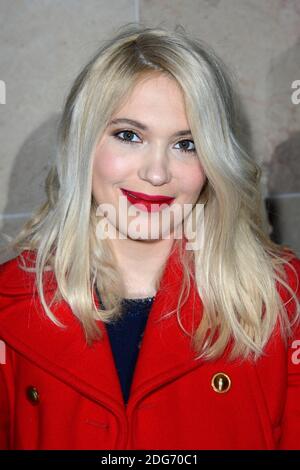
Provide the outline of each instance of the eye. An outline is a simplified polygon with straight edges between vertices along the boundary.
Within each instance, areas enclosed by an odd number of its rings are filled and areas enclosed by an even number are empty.
[[[175,145],[179,145],[177,144],[183,145],[183,146],[180,150],[184,152],[195,153],[196,153],[196,151],[194,143],[192,140],[181,140]],[[189,148],[189,146],[191,143],[193,147],[191,148]]]
[[[139,141],[133,140],[132,141],[131,137],[134,136],[138,137],[136,133],[130,130],[121,130],[123,131],[119,131],[113,134],[114,137],[120,140],[125,143],[135,143]],[[121,136],[121,134],[124,134],[124,137]]]
[[[134,132],[128,129],[126,130],[122,130],[115,133],[113,135],[115,138],[125,143],[137,143],[140,141],[138,140],[133,140],[132,137],[138,137],[137,133]],[[181,145],[183,146],[179,149],[183,152],[192,153],[196,153],[196,151],[195,146],[193,141],[185,139],[178,142],[176,145]],[[192,144],[192,148],[188,147]]]

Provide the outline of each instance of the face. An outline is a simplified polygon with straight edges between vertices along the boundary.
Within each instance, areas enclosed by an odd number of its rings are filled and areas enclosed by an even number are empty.
[[[174,229],[183,222],[185,216],[198,199],[206,178],[196,151],[187,119],[183,94],[176,81],[164,75],[152,75],[140,80],[127,100],[112,117],[96,147],[93,164],[92,190],[95,201],[99,205],[106,204],[105,208],[111,207],[113,211],[106,212],[106,218],[118,234],[118,237],[151,240],[174,234]],[[168,200],[161,206],[158,200],[152,201],[134,198],[135,192],[142,193],[143,197],[156,196],[166,196],[173,199]]]

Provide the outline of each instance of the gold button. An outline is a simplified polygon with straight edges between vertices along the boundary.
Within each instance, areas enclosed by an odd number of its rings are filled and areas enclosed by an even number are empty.
[[[221,373],[216,373],[213,377],[211,383],[213,389],[218,393],[224,393],[228,391],[231,387],[231,381],[228,375],[224,373],[220,372]]]
[[[40,400],[39,393],[36,387],[32,386],[28,386],[26,391],[27,397],[32,404],[36,404],[39,403],[39,398]]]

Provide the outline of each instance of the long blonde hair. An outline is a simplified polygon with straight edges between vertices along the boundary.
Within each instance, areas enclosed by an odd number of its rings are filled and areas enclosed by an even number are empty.
[[[45,301],[43,289],[43,272],[51,269],[54,273],[58,288],[52,301],[64,299],[82,324],[88,344],[102,336],[95,320],[109,322],[120,317],[123,286],[113,254],[105,241],[96,239],[96,205],[92,195],[92,171],[94,150],[112,115],[143,75],[155,73],[165,73],[174,78],[183,90],[187,113],[196,149],[207,178],[207,182],[197,202],[205,202],[205,237],[202,249],[193,251],[179,250],[184,275],[176,312],[180,328],[180,307],[188,296],[193,277],[204,307],[204,314],[192,341],[198,356],[208,360],[220,357],[232,337],[235,341],[229,358],[259,358],[279,319],[284,340],[291,336],[293,321],[299,320],[299,303],[294,291],[288,286],[285,268],[291,258],[281,247],[271,241],[267,232],[260,186],[261,170],[240,143],[237,130],[234,95],[229,71],[208,45],[197,39],[189,37],[181,27],[171,31],[164,28],[151,28],[129,23],[103,44],[77,77],[66,100],[58,131],[56,164],[51,170],[46,180],[47,202],[39,208],[10,244],[20,255],[26,249],[36,251],[36,283],[42,304],[49,318],[58,326],[63,327]],[[291,320],[276,287],[276,280],[286,288],[296,303],[296,316]],[[95,286],[101,294],[105,309],[97,309],[92,294]],[[173,246],[183,244],[180,239]],[[161,279],[157,276],[157,289]],[[218,339],[213,340],[218,330]],[[28,271],[33,269],[23,266]]]

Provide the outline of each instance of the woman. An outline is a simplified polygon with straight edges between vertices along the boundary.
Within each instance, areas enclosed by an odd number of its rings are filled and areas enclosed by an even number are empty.
[[[47,203],[41,207],[11,244],[17,251],[17,256],[0,267],[0,335],[6,354],[0,369],[0,414],[1,448],[10,449],[283,449],[300,448],[299,294],[300,261],[293,252],[272,242],[265,229],[260,189],[260,169],[238,142],[233,95],[225,66],[208,47],[182,31],[127,25],[105,43],[77,77],[66,101],[59,128],[56,165],[47,178]]]

